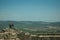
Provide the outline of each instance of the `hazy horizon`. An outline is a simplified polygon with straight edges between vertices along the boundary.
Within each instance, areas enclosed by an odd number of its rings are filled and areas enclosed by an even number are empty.
[[[38,21],[51,22],[60,22],[60,0],[0,0],[0,20],[5,21]]]

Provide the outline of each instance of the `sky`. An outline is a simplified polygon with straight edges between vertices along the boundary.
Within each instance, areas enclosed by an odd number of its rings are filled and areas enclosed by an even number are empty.
[[[0,0],[0,20],[7,21],[42,21],[55,22],[57,21],[60,22],[60,0]]]

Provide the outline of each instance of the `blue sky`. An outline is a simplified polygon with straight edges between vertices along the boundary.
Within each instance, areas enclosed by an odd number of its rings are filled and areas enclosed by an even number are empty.
[[[52,21],[56,22],[54,21],[60,21],[60,0],[0,0],[0,20],[7,21],[7,20],[18,21],[43,21],[54,22]]]

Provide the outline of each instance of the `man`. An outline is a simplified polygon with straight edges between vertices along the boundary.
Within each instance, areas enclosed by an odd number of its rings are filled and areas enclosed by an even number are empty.
[[[9,28],[13,28],[14,24],[9,24]]]

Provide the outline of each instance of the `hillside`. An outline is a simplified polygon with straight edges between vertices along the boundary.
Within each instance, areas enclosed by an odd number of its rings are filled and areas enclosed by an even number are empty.
[[[9,26],[9,23],[13,23],[15,26],[14,27],[21,30],[32,32],[32,30],[35,34],[36,32],[38,33],[42,32],[40,33],[44,32],[43,33],[49,32],[47,33],[54,33],[52,32],[57,33],[55,32],[60,33],[60,22],[49,22],[37,21],[0,21],[0,29],[5,28]]]
[[[1,25],[5,26],[6,24],[6,27],[9,23],[13,23],[13,24],[25,27],[42,27],[51,26],[55,26],[59,27],[60,26],[60,22],[49,22],[37,21],[0,21],[0,27]]]

